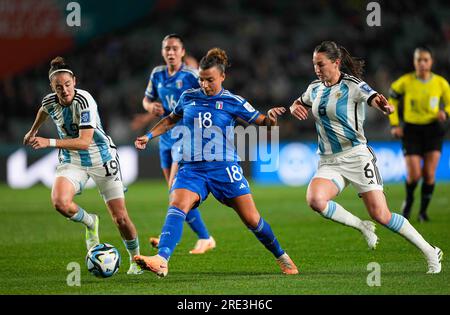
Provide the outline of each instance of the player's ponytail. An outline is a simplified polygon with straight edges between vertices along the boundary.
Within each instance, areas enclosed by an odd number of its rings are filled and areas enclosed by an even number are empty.
[[[356,58],[350,55],[350,54],[345,47],[338,45],[332,41],[323,41],[320,45],[316,46],[314,52],[317,53],[325,53],[328,58],[333,62],[340,58],[341,62],[341,68],[343,72],[347,73],[356,77],[361,78],[363,73],[364,64],[365,64],[364,60]]]
[[[207,53],[207,55],[202,58],[200,62],[200,68],[204,70],[211,68],[215,66],[220,69],[222,73],[224,73],[226,68],[229,66],[228,58],[226,52],[223,50],[219,48],[211,48]]]
[[[53,59],[50,64],[49,75],[49,80],[51,80],[51,78],[55,73],[62,72],[67,72],[74,76],[74,75],[72,71],[65,61],[63,57],[58,56]]]
[[[341,68],[342,68],[344,72],[348,73],[358,78],[362,78],[363,73],[363,69],[365,64],[364,60],[358,58],[352,57],[345,47],[341,46],[339,46],[341,54]]]

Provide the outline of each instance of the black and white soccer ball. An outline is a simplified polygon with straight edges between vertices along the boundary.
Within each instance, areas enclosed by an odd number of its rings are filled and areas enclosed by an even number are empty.
[[[117,273],[119,269],[121,261],[121,257],[119,252],[113,245],[106,243],[102,243],[92,247],[88,252],[86,256],[86,262],[88,271],[97,277],[104,278],[110,277]]]

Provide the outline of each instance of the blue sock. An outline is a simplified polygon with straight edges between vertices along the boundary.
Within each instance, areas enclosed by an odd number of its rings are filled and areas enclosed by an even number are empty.
[[[158,254],[168,260],[181,238],[183,229],[183,225],[186,218],[186,214],[181,210],[173,206],[169,206],[168,210],[164,226],[163,226],[158,247]]]
[[[393,212],[390,220],[388,224],[386,225],[385,226],[394,232],[398,232],[401,228],[402,227],[405,220],[406,219],[402,216],[398,214],[394,213]]]
[[[271,228],[269,224],[261,217],[259,223],[255,229],[249,228],[255,235],[262,244],[277,258],[286,253],[282,249]]]
[[[210,235],[202,219],[200,212],[198,208],[195,208],[191,210],[187,213],[186,220],[192,230],[196,233],[199,239],[209,239]]]

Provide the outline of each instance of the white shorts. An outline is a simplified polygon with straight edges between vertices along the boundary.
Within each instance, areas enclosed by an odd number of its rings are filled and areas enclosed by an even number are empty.
[[[96,185],[105,202],[105,203],[113,199],[124,198],[124,191],[126,190],[122,182],[119,162],[115,158],[106,163],[106,167],[102,165],[87,167],[77,165],[69,163],[59,164],[56,170],[56,177],[63,177],[69,180],[73,185],[77,194],[81,193],[89,178],[92,178]]]
[[[323,178],[331,180],[338,188],[340,193],[350,182],[355,188],[359,194],[374,190],[383,190],[382,178],[376,165],[376,158],[371,148],[365,145],[359,145],[347,151],[335,154],[320,157],[318,169],[313,178]]]

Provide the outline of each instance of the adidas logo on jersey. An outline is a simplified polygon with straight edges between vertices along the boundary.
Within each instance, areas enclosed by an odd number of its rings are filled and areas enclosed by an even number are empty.
[[[246,188],[246,185],[243,183],[242,182],[239,188],[240,189]]]
[[[115,181],[119,181],[121,180],[117,177],[113,180]]]
[[[375,183],[372,179],[368,184],[370,185],[371,184],[375,184]]]

